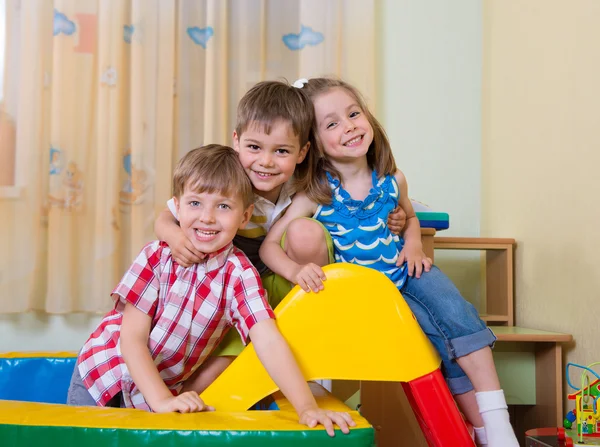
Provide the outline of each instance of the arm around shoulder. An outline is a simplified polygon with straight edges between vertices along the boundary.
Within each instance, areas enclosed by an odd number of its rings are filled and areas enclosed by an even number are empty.
[[[155,233],[159,239],[167,243],[172,253],[173,257],[178,264],[184,267],[199,263],[206,255],[197,250],[193,244],[183,232],[180,227],[178,221],[169,208],[165,208],[159,215],[155,222],[154,229]]]
[[[180,230],[178,222],[176,218],[168,207],[161,211],[154,224],[154,230],[157,237],[161,240],[168,242],[169,236],[171,236],[174,231]]]

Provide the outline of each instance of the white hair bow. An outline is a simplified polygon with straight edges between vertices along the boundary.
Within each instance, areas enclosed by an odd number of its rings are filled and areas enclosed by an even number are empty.
[[[308,79],[304,78],[301,78],[297,80],[291,85],[296,88],[303,88],[304,85],[308,83]]]

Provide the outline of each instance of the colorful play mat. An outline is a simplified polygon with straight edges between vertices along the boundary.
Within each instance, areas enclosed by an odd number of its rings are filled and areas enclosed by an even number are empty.
[[[372,447],[374,434],[372,427],[356,412],[350,412],[357,424],[348,436],[337,431],[336,438],[330,439],[322,429],[312,429],[298,424],[295,411],[279,391],[273,395],[275,402],[268,411],[222,412],[187,414],[154,414],[139,410],[107,408],[73,407],[64,405],[70,378],[75,362],[75,353],[8,353],[0,356],[0,437],[0,446],[83,446],[87,447],[126,446],[138,445],[167,447],[260,446],[327,446]],[[320,405],[333,410],[351,411],[317,384],[311,384],[311,389]]]

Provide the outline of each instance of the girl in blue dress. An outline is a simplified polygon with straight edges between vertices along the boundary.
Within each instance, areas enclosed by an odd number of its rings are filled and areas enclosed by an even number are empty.
[[[419,222],[409,199],[406,178],[396,166],[385,131],[368,109],[358,91],[343,81],[324,78],[316,78],[302,81],[302,90],[312,99],[315,109],[314,131],[316,140],[308,155],[308,163],[299,168],[299,189],[285,215],[271,228],[260,250],[261,259],[274,272],[301,286],[304,290],[317,292],[323,288],[325,276],[319,264],[297,256],[292,249],[279,243],[287,229],[307,234],[306,245],[325,227],[333,242],[336,262],[347,262],[373,268],[385,274],[395,283],[426,334],[442,357],[442,370],[460,408],[475,428],[478,446],[505,447],[519,446],[510,423],[505,398],[500,386],[491,351],[495,336],[480,318],[474,307],[464,299],[452,283],[423,252]],[[388,214],[399,204],[406,212],[406,225],[400,237],[392,233],[387,224]],[[315,220],[303,219],[299,217],[311,217]]]

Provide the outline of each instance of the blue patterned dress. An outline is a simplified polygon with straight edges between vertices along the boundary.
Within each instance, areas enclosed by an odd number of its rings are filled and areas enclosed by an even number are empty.
[[[435,265],[418,279],[414,276],[408,277],[406,261],[400,268],[395,265],[404,244],[403,239],[391,233],[387,225],[388,214],[397,206],[399,199],[399,189],[395,178],[389,175],[379,178],[374,170],[372,174],[372,187],[367,197],[361,201],[353,199],[342,187],[339,180],[327,173],[327,179],[332,191],[332,204],[319,206],[314,217],[328,229],[334,242],[336,262],[347,262],[372,268],[386,274],[398,287],[424,332],[440,354],[443,365],[442,370],[452,394],[463,394],[474,389],[472,384],[455,359],[464,356],[488,346],[492,346],[496,337],[480,318],[474,306],[463,298],[452,282]]]
[[[389,213],[398,206],[399,194],[398,185],[394,177],[389,175],[379,178],[375,170],[372,174],[372,187],[367,197],[361,201],[352,199],[349,193],[343,189],[339,180],[334,178],[327,172],[327,178],[332,191],[332,203],[328,205],[320,205],[313,217],[322,223],[330,233],[334,242],[336,262],[346,262],[372,268],[386,274],[400,290],[404,284],[407,277],[406,263],[399,267],[396,264],[399,254],[403,247],[404,243],[403,239],[389,230],[387,223]]]

